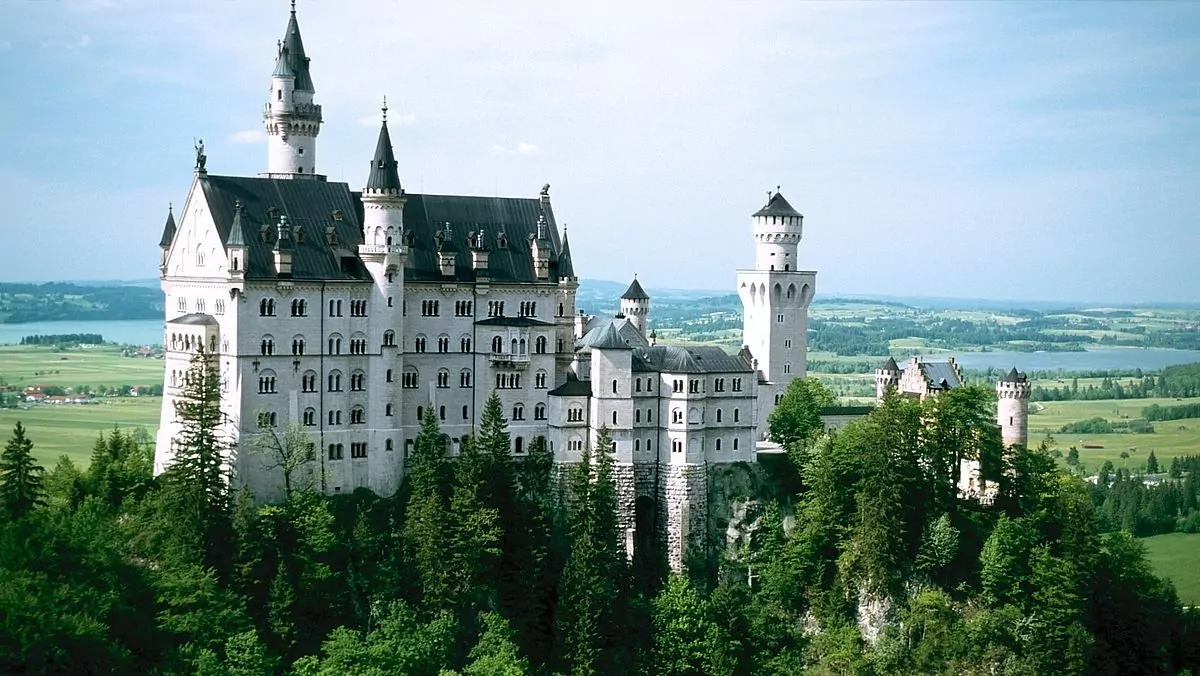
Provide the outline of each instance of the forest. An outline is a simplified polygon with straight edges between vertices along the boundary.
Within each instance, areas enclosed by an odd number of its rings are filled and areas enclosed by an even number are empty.
[[[163,296],[159,287],[133,286],[89,286],[55,282],[42,284],[0,283],[0,323],[18,323],[52,321],[162,319],[163,314]]]
[[[814,380],[795,381],[769,423],[788,452],[754,535],[734,552],[716,548],[691,560],[683,573],[669,573],[653,546],[627,558],[618,533],[610,454],[588,452],[562,476],[543,445],[514,460],[499,401],[488,401],[474,437],[450,460],[435,418],[425,418],[398,495],[322,495],[314,490],[312,445],[296,428],[266,429],[253,447],[277,462],[287,492],[279,503],[259,504],[235,486],[222,459],[231,449],[218,430],[220,377],[203,355],[197,355],[177,412],[183,425],[174,462],[156,478],[150,449],[119,429],[97,438],[86,472],[63,459],[47,472],[32,459],[33,441],[18,423],[0,458],[0,673],[267,675],[500,674],[1180,674],[1200,670],[1200,616],[1182,607],[1171,585],[1152,575],[1139,542],[1104,517],[1085,483],[1058,468],[1045,448],[1004,450],[987,388],[963,387],[926,402],[890,396],[872,414],[832,434],[823,433],[818,412],[833,396]],[[959,499],[955,485],[962,458],[977,459],[996,492],[987,501]]]

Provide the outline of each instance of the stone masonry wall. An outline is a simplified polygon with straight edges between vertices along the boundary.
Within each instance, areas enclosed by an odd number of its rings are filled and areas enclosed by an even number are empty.
[[[665,507],[666,521],[666,558],[671,571],[682,571],[689,555],[694,552],[704,556],[707,542],[708,500],[707,464],[702,464],[664,465],[665,481],[661,482],[662,490],[661,504]]]

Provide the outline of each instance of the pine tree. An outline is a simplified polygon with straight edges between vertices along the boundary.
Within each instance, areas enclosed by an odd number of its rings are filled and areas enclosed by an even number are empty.
[[[232,540],[230,483],[231,475],[229,465],[232,446],[220,429],[225,417],[220,407],[221,387],[220,377],[213,359],[201,348],[192,358],[183,389],[175,402],[175,413],[179,426],[173,460],[167,468],[165,479],[168,486],[172,515],[184,552],[225,573],[229,557],[229,544]]]
[[[488,574],[496,565],[501,554],[502,530],[498,511],[487,504],[487,471],[491,464],[477,449],[473,439],[468,437],[460,444],[460,454],[454,466],[454,478],[449,510],[452,524],[451,553],[449,564],[450,597],[454,600],[463,619],[473,620],[480,610],[495,608],[496,589]]]
[[[14,521],[20,519],[38,507],[46,505],[43,481],[44,469],[36,463],[31,454],[33,443],[27,438],[22,423],[18,421],[14,428],[13,435],[0,456],[0,502],[8,518]]]
[[[1146,465],[1146,472],[1149,474],[1159,474],[1159,464],[1153,450],[1151,450],[1147,458]]]
[[[614,658],[612,649],[619,632],[616,625],[621,615],[616,608],[626,576],[624,557],[619,548],[615,489],[612,482],[612,459],[605,450],[594,451],[584,448],[579,465],[571,471],[568,516],[570,549],[559,586],[559,610],[557,616],[563,660],[572,674],[582,675],[606,672],[604,660]],[[597,433],[596,448],[609,449],[611,442],[607,429],[602,427]]]
[[[450,543],[447,536],[450,530],[443,477],[445,473],[444,443],[434,411],[429,406],[422,421],[420,431],[416,439],[408,476],[409,489],[407,515],[404,525],[404,540],[410,559],[414,563],[421,586],[424,603],[431,610],[447,607],[451,599],[451,572],[446,564],[451,555]]]

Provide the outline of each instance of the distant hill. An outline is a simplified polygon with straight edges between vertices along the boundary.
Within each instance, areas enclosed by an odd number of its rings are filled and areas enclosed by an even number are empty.
[[[164,309],[162,292],[157,288],[130,285],[112,286],[96,286],[67,283],[23,284],[15,283],[0,283],[0,323],[13,324],[46,321],[130,320],[162,318]]]

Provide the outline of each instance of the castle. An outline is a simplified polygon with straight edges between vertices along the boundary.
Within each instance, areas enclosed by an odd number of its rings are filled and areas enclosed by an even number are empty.
[[[647,336],[652,301],[636,278],[622,297],[617,317],[590,317],[576,308],[578,279],[566,233],[560,231],[546,185],[537,196],[518,198],[417,194],[404,189],[384,109],[377,143],[361,190],[325,178],[316,160],[322,114],[293,6],[275,63],[263,116],[267,134],[267,170],[255,177],[211,175],[200,145],[191,189],[178,217],[170,211],[160,240],[162,287],[166,297],[164,398],[155,456],[156,473],[170,464],[179,427],[174,409],[193,355],[202,347],[221,375],[225,436],[236,444],[229,461],[237,480],[264,501],[283,493],[283,477],[270,458],[239,445],[263,430],[297,423],[317,448],[313,471],[317,489],[336,494],[364,487],[386,496],[398,490],[424,413],[435,413],[453,456],[464,437],[473,434],[484,401],[495,392],[506,410],[514,457],[524,455],[535,438],[544,438],[560,467],[579,462],[584,446],[594,449],[598,431],[608,429],[614,468],[626,548],[664,542],[669,565],[680,569],[688,551],[706,538],[708,477],[711,467],[756,460],[756,447],[765,441],[767,418],[791,381],[806,373],[807,310],[814,295],[816,273],[798,268],[803,218],[778,191],[750,218],[756,253],[754,267],[736,272],[744,313],[743,349],[734,357],[717,348],[660,346]]]

